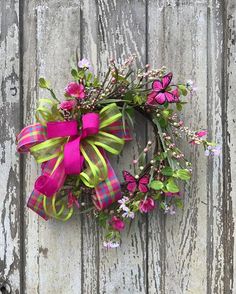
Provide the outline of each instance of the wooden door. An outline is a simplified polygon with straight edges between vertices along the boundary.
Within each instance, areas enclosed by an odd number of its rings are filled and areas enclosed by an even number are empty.
[[[0,80],[1,84],[0,103],[0,157],[1,161],[0,182],[0,292],[37,294],[108,293],[164,293],[168,294],[195,293],[236,293],[233,270],[236,260],[234,237],[236,210],[235,192],[236,188],[236,84],[236,4],[234,0],[56,0],[0,0]],[[123,59],[127,54],[136,53],[141,64],[150,63],[158,67],[164,65],[173,71],[180,80],[193,79],[197,86],[196,95],[190,99],[183,116],[192,128],[207,127],[211,138],[222,144],[222,153],[220,157],[208,159],[200,152],[186,148],[185,152],[193,162],[194,174],[191,184],[185,190],[185,208],[172,217],[163,215],[157,210],[147,217],[142,217],[132,227],[129,235],[124,234],[121,249],[106,251],[102,245],[102,235],[93,217],[77,215],[65,224],[54,221],[45,222],[26,208],[26,201],[39,170],[31,157],[19,157],[16,153],[15,136],[23,126],[33,122],[33,114],[38,98],[46,95],[37,86],[38,77],[44,76],[51,81],[57,94],[61,93],[69,80],[70,58],[76,51],[79,56],[90,58],[96,72],[104,73],[108,58]],[[137,127],[133,145],[127,149],[115,164],[117,172],[128,166],[126,160],[137,153],[149,131],[149,127],[139,118],[138,122],[143,128]]]

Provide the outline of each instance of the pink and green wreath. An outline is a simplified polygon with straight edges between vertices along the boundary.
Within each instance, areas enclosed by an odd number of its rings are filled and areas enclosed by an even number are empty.
[[[180,149],[177,142],[184,139],[191,145],[202,145],[207,156],[220,154],[220,146],[206,140],[207,130],[191,131],[184,123],[179,114],[187,101],[186,97],[193,94],[194,87],[192,82],[173,84],[173,75],[164,68],[158,69],[152,69],[148,64],[142,68],[137,68],[135,61],[135,56],[131,56],[123,63],[118,66],[113,59],[109,63],[107,72],[101,81],[93,72],[90,62],[83,58],[71,71],[73,81],[66,86],[64,95],[66,100],[59,101],[49,83],[43,78],[39,78],[39,86],[49,91],[51,98],[40,99],[35,115],[37,122],[24,128],[17,137],[17,148],[19,153],[30,152],[41,166],[41,174],[35,182],[33,191],[26,205],[46,220],[53,218],[63,221],[68,221],[74,212],[94,215],[98,220],[99,225],[106,230],[104,241],[104,246],[108,248],[118,247],[121,239],[121,233],[125,228],[139,213],[146,214],[158,207],[165,214],[174,215],[177,209],[183,206],[183,194],[180,190],[181,182],[185,182],[190,180],[192,172],[191,164]],[[141,113],[153,126],[154,134],[138,157],[132,160],[135,174],[123,170],[124,182],[120,182],[109,160],[109,155],[119,155],[126,143],[132,139],[132,132],[135,122],[135,112]]]

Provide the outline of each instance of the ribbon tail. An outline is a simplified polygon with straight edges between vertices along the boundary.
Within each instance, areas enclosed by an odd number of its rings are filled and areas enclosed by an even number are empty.
[[[35,185],[35,189],[44,195],[48,197],[52,197],[56,192],[58,192],[65,182],[66,176],[64,164],[63,155],[56,158],[52,159],[47,162],[42,168],[42,175],[36,180]]]
[[[122,196],[120,183],[106,155],[104,155],[104,156],[106,160],[108,171],[108,175],[106,179],[102,182],[99,183],[95,188],[96,195],[94,199],[93,198],[93,202],[97,209],[100,210],[104,209],[108,207],[113,203],[119,200]]]
[[[27,203],[27,207],[29,207],[31,209],[45,220],[49,220],[48,219],[47,213],[46,215],[43,205],[43,203],[44,195],[40,193],[40,192],[35,189],[34,189],[29,198]]]
[[[35,184],[35,188],[31,194],[28,201],[27,206],[47,221],[48,217],[43,205],[45,194],[48,198],[52,196],[61,188],[64,183],[66,176],[64,170],[63,161],[60,161],[60,158],[50,160],[42,165],[42,175],[37,179]]]

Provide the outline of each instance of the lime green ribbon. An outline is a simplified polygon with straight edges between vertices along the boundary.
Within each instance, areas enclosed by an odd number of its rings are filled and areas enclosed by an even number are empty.
[[[108,132],[110,131],[109,126],[113,123],[120,119],[122,115],[115,103],[112,103],[103,108],[99,113],[100,121],[99,131],[98,134],[82,139],[80,146],[80,151],[84,157],[86,168],[80,173],[80,177],[86,186],[91,187],[96,187],[101,182],[107,178],[107,165],[103,154],[103,150],[115,155],[119,154],[123,148],[124,144],[124,140]],[[57,157],[61,157],[63,153],[65,143],[69,141],[69,137],[64,137],[60,138],[55,138],[47,140],[30,148],[30,152],[35,158],[38,163],[41,163]],[[37,110],[37,114],[40,110],[40,115],[46,119],[50,117],[50,113],[46,111],[41,105]]]

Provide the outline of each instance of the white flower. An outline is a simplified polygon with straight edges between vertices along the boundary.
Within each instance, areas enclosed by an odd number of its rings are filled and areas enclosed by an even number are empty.
[[[173,205],[168,206],[166,205],[164,213],[167,214],[171,215],[175,215],[176,211],[176,207]]]
[[[108,241],[109,242],[105,241],[104,240],[103,245],[104,247],[108,249],[112,248],[116,248],[120,246],[120,243],[116,242]]]
[[[84,69],[82,68],[87,68],[91,71],[93,71],[93,69],[89,61],[90,60],[88,60],[85,58],[84,58],[78,62],[78,67]]]
[[[118,203],[122,205],[120,205],[120,209],[121,209],[125,211],[129,208],[126,206],[126,202],[129,201],[129,198],[125,196],[121,199],[117,201],[119,202]]]
[[[135,217],[134,212],[130,211],[130,210],[127,206],[124,210],[123,208],[124,212],[122,215],[122,217],[124,217],[134,219],[134,215]]]

